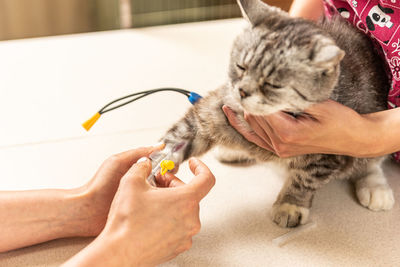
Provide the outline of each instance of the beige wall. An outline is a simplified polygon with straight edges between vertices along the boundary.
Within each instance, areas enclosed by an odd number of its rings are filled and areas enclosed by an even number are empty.
[[[293,0],[262,0],[265,2],[271,5],[280,7],[281,8],[284,10],[288,11]]]
[[[58,34],[74,32],[90,31],[93,27],[92,18],[92,11],[90,7],[90,1],[80,0],[0,0],[0,39],[8,39]]]
[[[113,29],[118,27],[118,0],[0,0],[0,40],[30,37],[52,35],[92,31],[99,30]]]
[[[119,0],[0,0],[0,40],[14,39],[21,38],[83,32],[114,29],[119,28],[119,16],[118,9]],[[286,10],[290,7],[292,0],[263,0],[270,4],[279,6]]]

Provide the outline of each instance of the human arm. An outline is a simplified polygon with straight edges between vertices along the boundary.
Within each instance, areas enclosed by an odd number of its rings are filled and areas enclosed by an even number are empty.
[[[86,236],[83,229],[80,228],[86,214],[77,212],[83,209],[82,205],[83,201],[81,194],[72,190],[31,190],[33,191],[7,192],[0,192],[0,252],[11,250],[43,242],[54,239],[73,236]]]
[[[165,188],[154,188],[145,180],[151,170],[150,160],[134,164],[122,179],[109,213],[107,223],[102,233],[87,247],[62,266],[154,266],[173,258],[180,253],[191,248],[192,236],[199,232],[200,228],[199,213],[199,202],[209,191],[215,183],[214,177],[204,163],[196,159],[189,159],[189,167],[195,176],[191,182],[186,185],[172,174],[167,173],[164,177],[157,176],[157,183]]]
[[[53,239],[76,236],[97,236],[104,227],[112,200],[117,189],[121,178],[130,167],[142,156],[147,156],[154,151],[162,148],[159,146],[131,150],[113,156],[105,161],[92,179],[82,187],[68,190],[52,190],[6,191],[0,192],[0,252],[6,251],[43,242]]]
[[[245,138],[261,147],[274,152],[281,157],[287,157],[312,153],[319,153],[338,154],[359,157],[373,157],[392,153],[400,150],[400,142],[398,137],[400,133],[400,109],[395,109],[361,115],[353,110],[334,101],[330,100],[312,106],[304,112],[310,115],[294,117],[284,112],[279,112],[266,116],[245,115],[245,119],[253,130],[252,132],[238,122],[234,113],[225,106],[224,111],[233,127],[237,129]]]
[[[322,0],[294,0],[292,3],[291,8],[290,6],[289,14],[294,17],[301,17],[307,19],[316,21],[322,17],[324,13],[324,9]]]

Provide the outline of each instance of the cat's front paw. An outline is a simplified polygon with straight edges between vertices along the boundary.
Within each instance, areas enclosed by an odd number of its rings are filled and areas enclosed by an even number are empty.
[[[375,211],[388,210],[392,209],[394,202],[394,198],[392,190],[387,184],[379,185],[368,186],[368,185],[357,187],[356,192],[358,198],[361,204],[371,210]]]
[[[309,209],[307,208],[288,203],[285,203],[281,204],[276,204],[273,206],[272,213],[272,217],[273,221],[281,227],[295,227],[299,225],[299,224],[303,224],[306,223],[309,215]]]

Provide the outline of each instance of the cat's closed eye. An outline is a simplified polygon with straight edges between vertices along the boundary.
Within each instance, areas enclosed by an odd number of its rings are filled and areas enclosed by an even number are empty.
[[[236,66],[239,70],[244,71],[247,69],[243,66],[237,63],[236,62]]]

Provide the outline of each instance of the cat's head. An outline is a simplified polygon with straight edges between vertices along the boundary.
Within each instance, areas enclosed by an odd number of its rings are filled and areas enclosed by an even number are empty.
[[[277,8],[269,6],[258,0],[238,0],[244,16],[252,24],[237,37],[232,48],[229,72],[229,79],[232,86],[234,96],[241,104],[246,111],[254,114],[265,115],[281,110],[295,112],[300,112],[311,104],[328,99],[338,80],[340,69],[339,65],[344,53],[327,34],[322,31],[316,24],[302,19],[292,18],[285,12]]]

